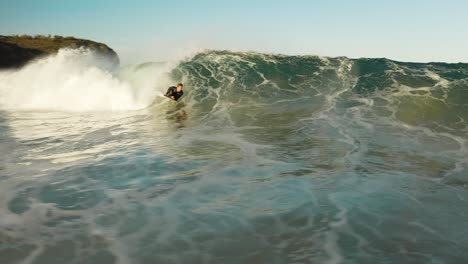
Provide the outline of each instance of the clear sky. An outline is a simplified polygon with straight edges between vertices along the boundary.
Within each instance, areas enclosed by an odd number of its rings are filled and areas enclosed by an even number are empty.
[[[0,34],[46,34],[72,36],[90,39],[106,43],[118,52],[124,64],[154,60],[166,60],[172,57],[206,48],[256,51],[289,54],[312,54],[328,56],[367,57],[384,57],[406,61],[424,61],[468,62],[468,0],[282,0],[235,0],[229,1],[215,0],[58,0],[0,0]]]

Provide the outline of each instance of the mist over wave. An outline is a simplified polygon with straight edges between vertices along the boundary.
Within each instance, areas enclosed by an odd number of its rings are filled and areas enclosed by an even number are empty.
[[[158,89],[167,83],[164,74],[167,70],[164,66],[153,68],[144,75],[135,75],[129,76],[128,72],[132,72],[134,68],[118,69],[102,56],[86,49],[61,49],[58,54],[39,59],[30,63],[21,69],[8,71],[0,72],[0,107],[6,109],[41,110],[88,111],[129,110],[140,109],[150,105]]]

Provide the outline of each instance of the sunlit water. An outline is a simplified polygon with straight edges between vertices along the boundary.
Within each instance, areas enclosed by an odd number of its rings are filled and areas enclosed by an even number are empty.
[[[79,104],[54,104],[55,110],[40,109],[44,103],[31,100],[14,110],[15,102],[0,112],[0,263],[370,263],[464,263],[468,261],[468,175],[467,127],[468,109],[467,66],[406,64],[383,60],[326,59],[315,57],[293,57],[223,52],[206,52],[198,55],[169,71],[173,82],[184,81],[187,93],[181,103],[173,103],[158,96],[151,106],[137,110],[131,109],[78,111]],[[106,99],[107,88],[100,94]],[[115,104],[104,104],[114,109]]]

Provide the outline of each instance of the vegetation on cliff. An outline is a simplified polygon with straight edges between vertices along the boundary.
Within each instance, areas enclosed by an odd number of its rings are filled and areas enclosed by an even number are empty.
[[[12,36],[0,36],[0,68],[4,68],[19,67],[31,60],[42,56],[56,53],[60,48],[88,48],[101,54],[107,57],[117,64],[119,63],[118,55],[109,47],[105,44],[88,40],[71,37],[54,36],[48,35],[49,36],[38,35],[34,36],[26,35],[14,35]]]

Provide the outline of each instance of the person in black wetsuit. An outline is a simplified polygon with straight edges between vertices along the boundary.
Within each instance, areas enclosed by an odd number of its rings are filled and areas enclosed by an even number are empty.
[[[170,87],[169,88],[166,93],[165,96],[170,98],[176,101],[183,95],[183,90],[182,92],[183,86],[182,82],[176,85],[178,86],[174,86]]]

